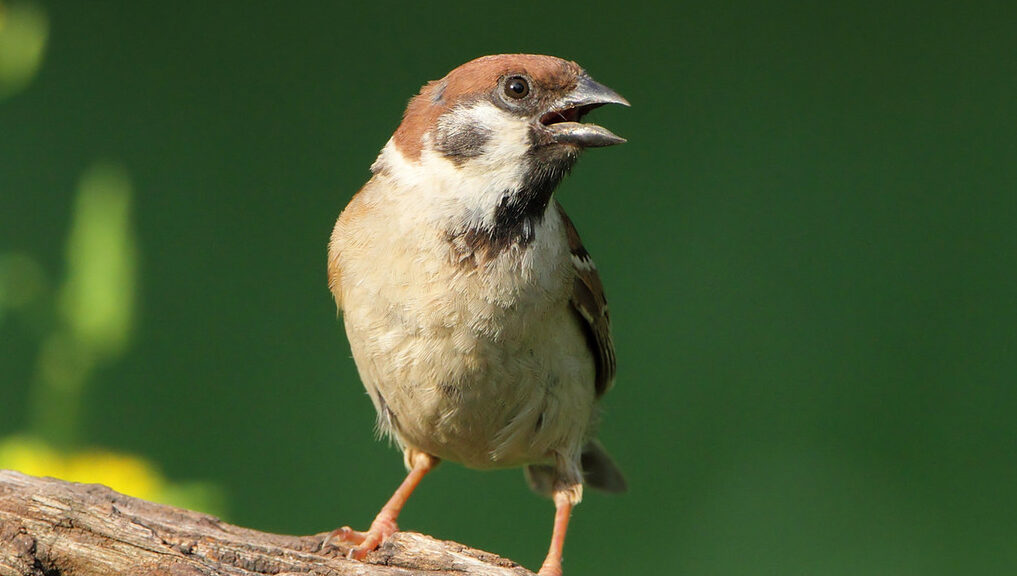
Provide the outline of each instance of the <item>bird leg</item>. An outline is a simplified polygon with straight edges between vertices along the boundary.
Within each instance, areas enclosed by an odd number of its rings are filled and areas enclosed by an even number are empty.
[[[398,530],[396,521],[402,508],[423,477],[438,464],[439,459],[423,452],[413,451],[407,454],[407,462],[412,466],[407,476],[375,518],[367,532],[356,531],[347,526],[334,531],[331,536],[345,542],[357,545],[348,554],[349,558],[361,560],[370,552],[376,549],[390,536]]]
[[[539,571],[537,576],[562,576],[562,557],[565,538],[572,508],[581,497],[582,484],[577,485],[555,490],[553,495],[556,511],[551,541],[548,553]]]

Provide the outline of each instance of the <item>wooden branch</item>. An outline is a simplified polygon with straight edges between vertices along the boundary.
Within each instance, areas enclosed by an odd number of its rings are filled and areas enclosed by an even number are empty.
[[[0,576],[95,576],[117,574],[152,576],[231,576],[312,574],[319,576],[470,576],[532,576],[531,572],[506,559],[461,545],[409,532],[398,532],[363,562],[345,559],[345,545],[326,543],[328,533],[302,537],[270,534],[226,524],[215,517],[125,496],[101,485],[88,485],[28,476],[17,472],[0,470]]]

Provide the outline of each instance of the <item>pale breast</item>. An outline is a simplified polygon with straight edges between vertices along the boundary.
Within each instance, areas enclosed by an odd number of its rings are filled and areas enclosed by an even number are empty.
[[[401,443],[472,467],[485,468],[548,461],[553,451],[577,455],[591,421],[594,399],[594,365],[582,331],[569,304],[573,273],[561,221],[553,207],[544,217],[532,243],[482,264],[465,262],[447,235],[387,204],[372,203],[369,196],[350,204],[358,218],[339,219],[333,239],[345,325],[357,367],[382,419]]]

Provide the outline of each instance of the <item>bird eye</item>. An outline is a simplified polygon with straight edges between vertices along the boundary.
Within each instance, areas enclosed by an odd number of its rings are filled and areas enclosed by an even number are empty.
[[[530,90],[529,84],[525,78],[516,76],[507,79],[504,90],[506,95],[514,99],[521,99],[525,97],[529,94]]]

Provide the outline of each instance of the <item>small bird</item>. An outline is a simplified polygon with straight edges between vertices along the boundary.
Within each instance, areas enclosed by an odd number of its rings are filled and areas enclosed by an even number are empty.
[[[626,490],[626,482],[617,467],[595,438],[599,399],[613,384],[615,361],[607,306],[597,269],[553,192],[586,148],[609,146],[626,142],[605,128],[580,121],[593,109],[606,104],[630,105],[618,93],[594,81],[578,64],[551,56],[514,54],[482,57],[463,64],[439,80],[429,82],[410,100],[402,122],[371,167],[373,175],[338,217],[328,248],[328,284],[341,313],[355,363],[378,416],[378,427],[401,447],[409,474],[364,533],[341,527],[333,536],[356,546],[349,555],[361,560],[397,530],[397,515],[422,478],[443,459],[477,469],[522,467],[532,489],[553,499],[556,511],[550,548],[539,575],[560,576],[564,538],[572,507],[581,501],[584,483],[613,493]]]

